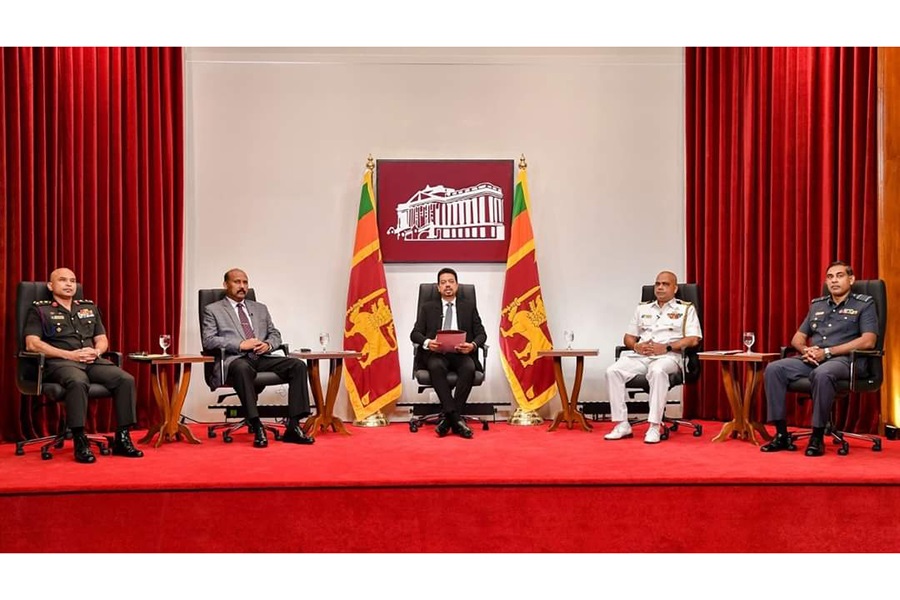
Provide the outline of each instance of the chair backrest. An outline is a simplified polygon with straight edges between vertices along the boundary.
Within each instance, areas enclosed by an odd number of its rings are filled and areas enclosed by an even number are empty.
[[[694,306],[702,328],[702,299],[699,285],[695,283],[679,283],[675,295],[677,299],[689,302]],[[690,383],[699,379],[701,364],[698,354],[702,349],[702,339],[697,346],[685,350],[685,372],[683,376],[683,383]],[[643,285],[641,301],[646,302],[655,300],[654,285]]]
[[[416,315],[424,303],[431,301],[437,301],[442,298],[435,282],[420,283],[416,311]],[[421,385],[430,386],[430,376],[424,365],[419,363],[420,355],[417,349],[413,356],[413,369],[414,377]],[[477,304],[475,288],[474,284],[458,283],[457,298],[469,300]],[[475,385],[481,385],[484,379],[484,361],[481,361],[480,369],[476,374]],[[455,374],[450,374],[447,379],[455,383]],[[424,389],[420,387],[420,392]]]
[[[885,281],[879,279],[873,280],[855,280],[851,288],[851,293],[865,294],[872,297],[876,308],[877,324],[878,329],[875,350],[883,351],[887,317],[887,298]],[[872,391],[881,385],[884,377],[883,370],[883,360],[879,357],[874,357],[867,361],[865,391]],[[823,285],[823,295],[830,295],[827,285]]]
[[[417,304],[417,314],[422,305],[426,302],[434,300],[440,300],[441,296],[436,283],[433,282],[429,283],[420,283]],[[474,284],[458,283],[457,297],[463,299],[471,300],[477,304]]]
[[[207,305],[220,301],[226,297],[225,288],[216,288],[212,289],[198,289],[198,317],[201,334],[202,334],[204,315],[204,310]],[[217,365],[214,361],[213,363],[204,363],[204,373],[206,381],[209,382],[213,380],[215,369]],[[246,300],[256,301],[255,291],[253,288],[249,288],[245,297]],[[201,350],[201,353],[208,356],[217,356],[217,353]]]
[[[24,329],[26,317],[29,309],[35,301],[39,301],[52,300],[52,294],[47,286],[47,281],[24,281],[19,283],[17,287],[16,304],[16,327],[19,351],[25,351]],[[81,284],[78,282],[74,299],[82,299],[84,298]]]
[[[212,303],[220,301],[226,297],[225,288],[217,288],[213,289],[202,289],[198,290],[198,314],[199,324],[202,332],[204,310],[206,306]],[[245,297],[247,300],[256,301],[255,291],[253,288],[249,288]]]
[[[876,309],[878,328],[877,338],[875,350],[883,350],[887,316],[887,304],[886,285],[884,281],[880,279],[873,280],[855,280],[851,288],[851,293],[857,293],[872,296]],[[831,295],[826,285],[823,284],[822,295]]]

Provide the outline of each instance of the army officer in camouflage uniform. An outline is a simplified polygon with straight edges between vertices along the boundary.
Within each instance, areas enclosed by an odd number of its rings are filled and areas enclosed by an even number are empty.
[[[811,394],[814,405],[812,421],[813,432],[805,452],[806,456],[820,456],[824,454],[824,434],[835,395],[838,381],[849,379],[850,373],[849,353],[853,350],[871,349],[876,345],[878,328],[876,310],[872,296],[850,293],[854,279],[852,267],[843,262],[837,261],[828,266],[825,281],[830,294],[812,300],[808,314],[791,341],[791,346],[799,352],[799,356],[782,359],[769,364],[764,373],[768,420],[776,426],[776,435],[772,441],[760,448],[764,453],[793,449],[790,435],[787,430],[785,402],[787,386],[799,378],[809,377],[812,387]]]
[[[53,297],[53,301],[35,301],[27,315],[24,330],[26,351],[44,353],[47,358],[44,377],[45,381],[59,383],[65,390],[67,425],[72,430],[75,447],[75,461],[82,463],[92,463],[96,460],[89,446],[84,430],[89,385],[93,382],[102,384],[112,392],[117,422],[117,428],[112,448],[113,455],[135,458],[142,457],[143,452],[135,448],[129,434],[129,427],[135,423],[136,390],[134,377],[101,356],[108,350],[108,339],[97,307],[91,300],[74,300],[77,287],[75,274],[69,268],[60,268],[52,271],[48,285]]]

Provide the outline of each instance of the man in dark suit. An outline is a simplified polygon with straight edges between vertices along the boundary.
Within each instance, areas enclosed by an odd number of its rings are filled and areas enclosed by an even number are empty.
[[[310,414],[307,368],[304,362],[291,357],[275,356],[270,353],[282,345],[281,333],[274,326],[266,304],[244,299],[250,286],[245,272],[239,269],[231,269],[223,276],[226,297],[205,307],[201,334],[203,350],[226,350],[223,364],[216,364],[215,375],[225,372],[225,378],[234,388],[244,408],[255,435],[254,446],[261,448],[268,446],[266,431],[260,421],[257,405],[258,395],[254,382],[257,372],[274,372],[288,384],[288,423],[282,442],[311,445],[314,441],[299,427],[299,421]],[[209,383],[214,388],[222,384],[218,381]]]
[[[415,325],[410,335],[412,342],[421,345],[423,351],[419,353],[420,364],[425,366],[430,373],[432,385],[442,405],[442,414],[436,428],[437,435],[444,438],[450,430],[468,440],[473,437],[473,433],[461,416],[473,384],[476,370],[482,370],[476,350],[486,342],[486,334],[474,301],[457,297],[458,284],[456,272],[450,268],[443,268],[438,272],[437,285],[441,297],[441,301],[428,301],[421,306]],[[466,341],[456,346],[453,352],[440,352],[440,346],[435,340],[438,330],[465,330]],[[454,394],[447,380],[448,371],[456,371],[457,381]]]

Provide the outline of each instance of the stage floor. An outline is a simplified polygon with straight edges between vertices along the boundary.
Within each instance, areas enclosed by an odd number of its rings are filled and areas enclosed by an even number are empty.
[[[430,426],[412,434],[404,422],[380,428],[347,427],[351,434],[321,433],[313,446],[300,446],[271,441],[267,449],[252,448],[252,436],[246,432],[236,435],[232,444],[206,437],[205,426],[192,426],[202,444],[166,443],[157,448],[144,444],[144,459],[100,456],[93,466],[74,463],[70,443],[51,460],[42,461],[37,446],[28,447],[24,456],[14,456],[14,444],[0,444],[0,494],[20,494],[123,490],[157,490],[466,485],[741,485],[810,484],[815,485],[900,484],[900,443],[884,440],[882,452],[873,452],[869,444],[852,441],[850,455],[838,457],[835,446],[828,444],[825,457],[805,457],[802,443],[797,451],[765,455],[753,444],[740,440],[712,443],[722,423],[705,422],[702,438],[693,437],[690,430],[681,429],[656,446],[642,443],[644,427],[635,428],[635,438],[608,442],[602,437],[611,427],[609,423],[596,423],[593,432],[562,429],[549,433],[547,426],[519,427],[497,422],[487,432],[476,427],[474,440],[465,440],[453,435],[438,439]]]
[[[320,434],[313,446],[288,445],[271,440],[268,449],[254,449],[251,435],[242,431],[231,444],[206,438],[203,426],[195,426],[201,445],[179,442],[146,448],[142,460],[100,456],[94,465],[75,464],[70,444],[50,461],[43,461],[37,448],[15,457],[13,443],[0,446],[0,552],[241,552],[366,553],[477,552],[481,553],[688,552],[900,552],[900,446],[885,440],[882,452],[872,452],[869,445],[855,444],[848,456],[839,456],[830,444],[824,457],[810,458],[798,452],[767,455],[745,441],[710,442],[723,424],[706,422],[700,439],[681,429],[660,445],[644,445],[640,429],[634,438],[612,442],[602,439],[610,423],[598,424],[593,432],[492,424],[489,431],[476,430],[473,440],[436,437],[432,426],[411,434],[404,422],[381,428],[348,428],[352,435]]]

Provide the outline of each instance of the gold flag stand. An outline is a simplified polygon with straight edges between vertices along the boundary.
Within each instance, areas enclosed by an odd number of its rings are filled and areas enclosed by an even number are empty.
[[[534,426],[542,424],[544,420],[535,410],[526,410],[518,407],[508,421],[510,425],[523,426]]]
[[[389,422],[383,413],[379,410],[365,418],[361,420],[354,420],[352,425],[359,427],[381,427],[389,425]]]

